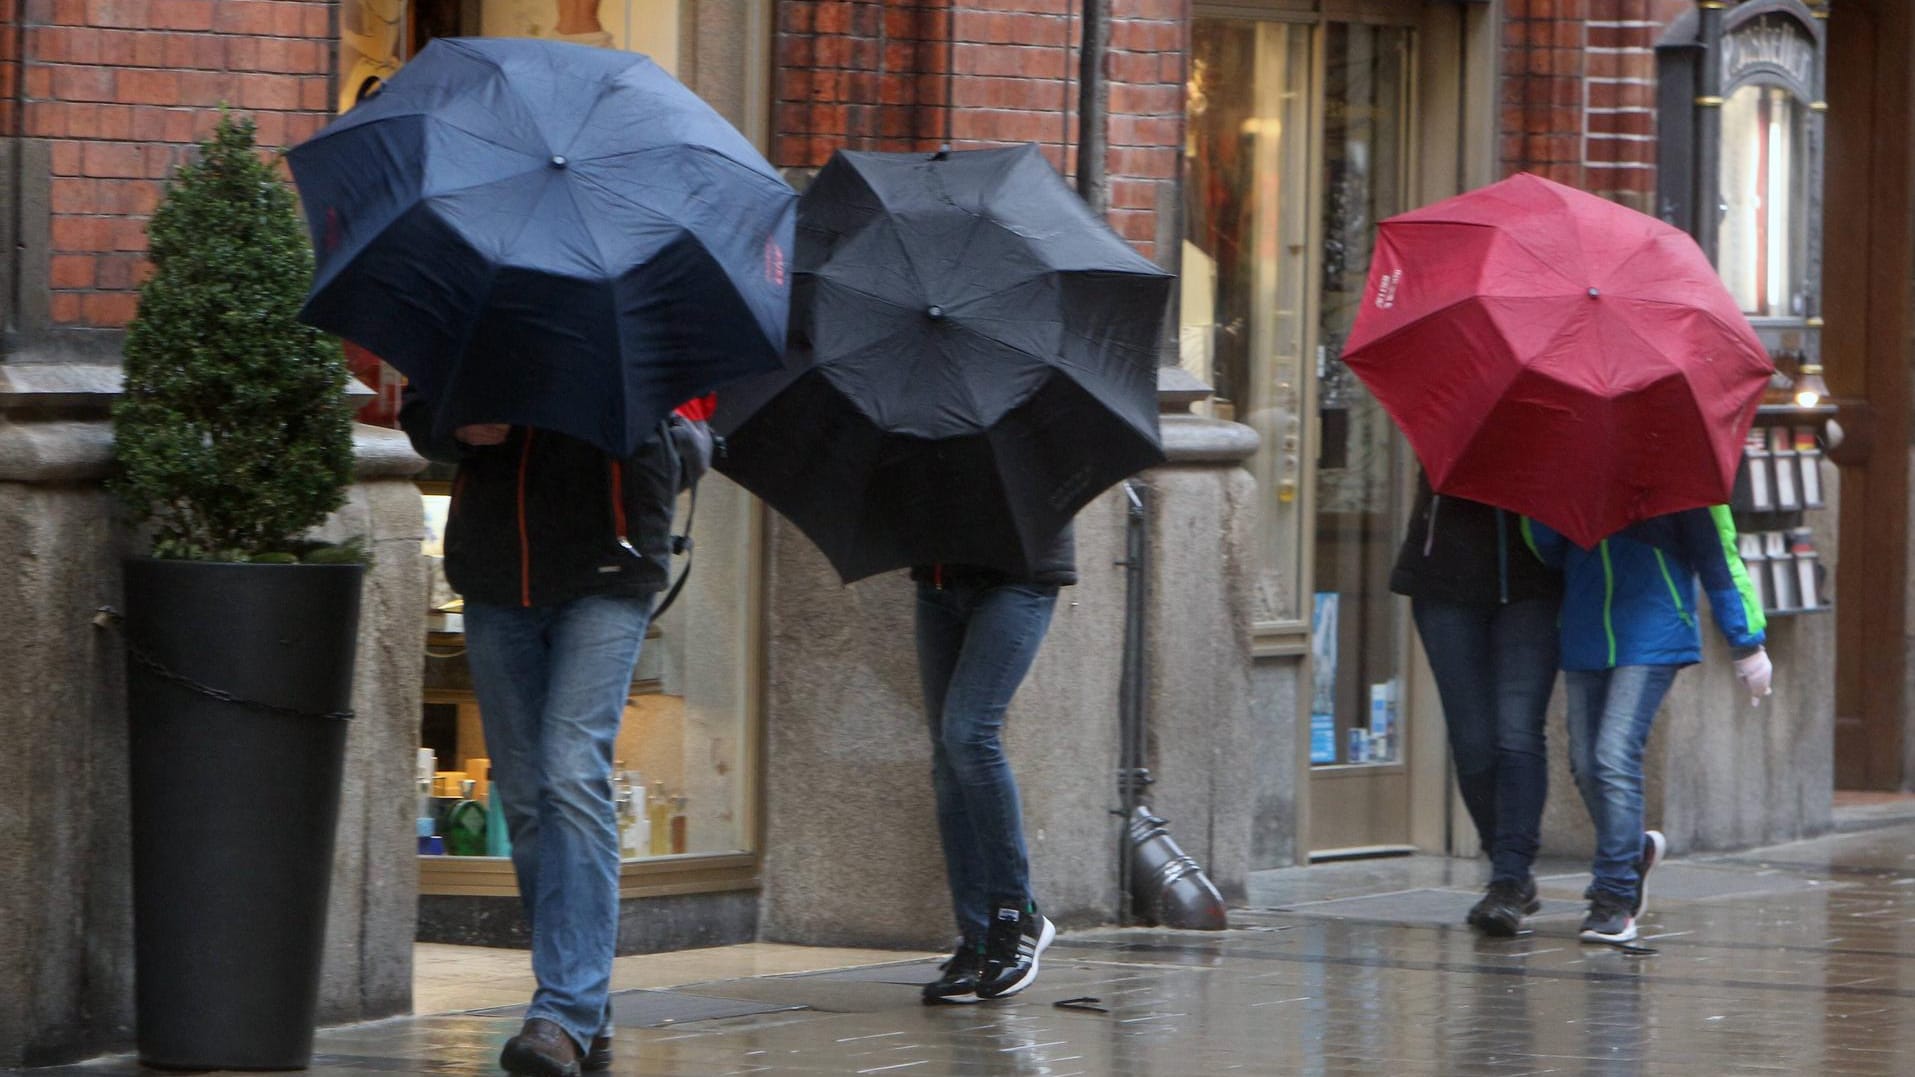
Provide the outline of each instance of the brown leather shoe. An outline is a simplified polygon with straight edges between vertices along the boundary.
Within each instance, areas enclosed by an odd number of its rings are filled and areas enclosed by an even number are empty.
[[[525,1022],[520,1033],[506,1042],[500,1057],[500,1065],[506,1072],[523,1077],[578,1077],[581,1071],[579,1047],[559,1025],[545,1018],[532,1018]]]

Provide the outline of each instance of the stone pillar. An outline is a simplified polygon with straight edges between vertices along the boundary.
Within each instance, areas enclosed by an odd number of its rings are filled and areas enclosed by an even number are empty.
[[[766,646],[765,878],[761,928],[765,940],[840,945],[945,947],[954,932],[931,797],[929,753],[912,644],[913,586],[902,571],[844,587],[808,539],[780,518],[770,520]],[[1250,632],[1247,580],[1254,482],[1237,464],[1256,446],[1247,428],[1184,415],[1166,415],[1163,430],[1171,461],[1140,476],[1151,489],[1147,709],[1155,810],[1169,817],[1173,834],[1230,894],[1241,894],[1247,864],[1252,794],[1248,751]],[[1007,750],[1019,781],[1037,901],[1063,927],[1112,922],[1117,914],[1119,688],[1122,658],[1126,497],[1115,487],[1080,511],[1076,525],[1079,585],[1064,590],[1038,661],[1014,700],[1007,721]]]
[[[1202,865],[1228,901],[1243,899],[1258,799],[1251,699],[1253,613],[1250,586],[1257,485],[1242,464],[1260,444],[1254,429],[1235,423],[1175,412],[1161,417],[1168,463],[1144,474],[1150,492],[1146,691],[1149,765],[1154,781],[1142,800],[1169,823],[1170,834]]]
[[[0,363],[0,546],[10,570],[0,576],[0,607],[8,611],[0,642],[0,662],[14,674],[0,705],[0,786],[12,791],[0,804],[0,1054],[0,1067],[57,1063],[128,1047],[132,1040],[132,939],[123,652],[113,631],[95,622],[97,609],[120,606],[121,559],[140,551],[116,500],[100,486],[112,463],[112,435],[104,410],[118,390],[119,370],[111,365]],[[329,1022],[391,1015],[409,1010],[416,860],[411,840],[411,759],[419,712],[425,578],[420,558],[421,508],[409,477],[420,465],[401,434],[358,427],[359,475],[348,504],[326,528],[334,538],[363,533],[378,559],[366,578],[344,796],[337,844],[320,1018]],[[234,775],[234,781],[271,780],[271,776]]]

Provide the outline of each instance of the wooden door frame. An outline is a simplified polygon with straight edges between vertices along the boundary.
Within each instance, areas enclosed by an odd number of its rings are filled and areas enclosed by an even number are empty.
[[[1845,441],[1830,454],[1840,465],[1840,565],[1849,567],[1856,585],[1840,589],[1836,606],[1835,774],[1838,789],[1899,789],[1908,779],[1905,765],[1910,437],[1911,290],[1915,283],[1915,210],[1908,111],[1915,100],[1915,15],[1904,0],[1842,0],[1828,21],[1828,148],[1824,210],[1824,288],[1826,377],[1839,403]]]

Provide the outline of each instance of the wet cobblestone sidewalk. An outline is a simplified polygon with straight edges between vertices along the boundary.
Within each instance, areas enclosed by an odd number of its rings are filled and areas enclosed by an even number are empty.
[[[1459,925],[1482,872],[1479,864],[1428,858],[1303,869],[1262,875],[1228,933],[1097,930],[1060,936],[1032,990],[1006,1003],[923,1008],[915,987],[933,974],[931,962],[897,962],[834,972],[727,980],[620,994],[614,1075],[826,1074],[1185,1075],[1217,1074],[1512,1075],[1760,1074],[1895,1075],[1915,1073],[1915,823],[1740,854],[1671,863],[1654,875],[1640,956],[1575,941],[1582,879],[1569,870],[1540,880],[1548,905],[1530,933],[1512,940],[1485,940]],[[506,1013],[400,1019],[321,1032],[314,1073],[488,1075],[516,1020]],[[146,1072],[123,1058],[34,1073],[106,1075]]]

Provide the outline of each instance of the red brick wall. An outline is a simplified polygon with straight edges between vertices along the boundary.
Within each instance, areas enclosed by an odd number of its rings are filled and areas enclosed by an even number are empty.
[[[1578,188],[1586,186],[1583,142],[1585,95],[1584,21],[1594,0],[1507,0],[1503,37],[1503,62],[1501,162],[1504,175],[1526,170]]]
[[[1530,170],[1646,212],[1653,212],[1656,182],[1656,65],[1654,47],[1676,16],[1693,7],[1691,0],[1508,0],[1503,42],[1505,73],[1502,102],[1502,166],[1504,174]]]
[[[24,57],[25,100],[20,133],[51,143],[50,312],[57,326],[114,327],[126,324],[136,308],[136,287],[144,275],[145,223],[159,197],[163,181],[193,141],[207,134],[222,103],[254,115],[264,147],[289,146],[317,130],[330,115],[328,79],[335,53],[325,0],[27,0]]]
[[[1035,142],[1067,177],[1074,174],[1081,25],[1074,0],[898,0],[882,5],[864,0],[783,0],[779,5],[772,161],[782,167],[820,167],[837,148],[897,151],[929,150],[948,140],[956,148]],[[1174,183],[1182,140],[1184,63],[1189,0],[1114,0],[1110,54],[1105,68],[1110,90],[1109,157],[1112,225],[1148,255],[1154,255],[1159,188]]]

